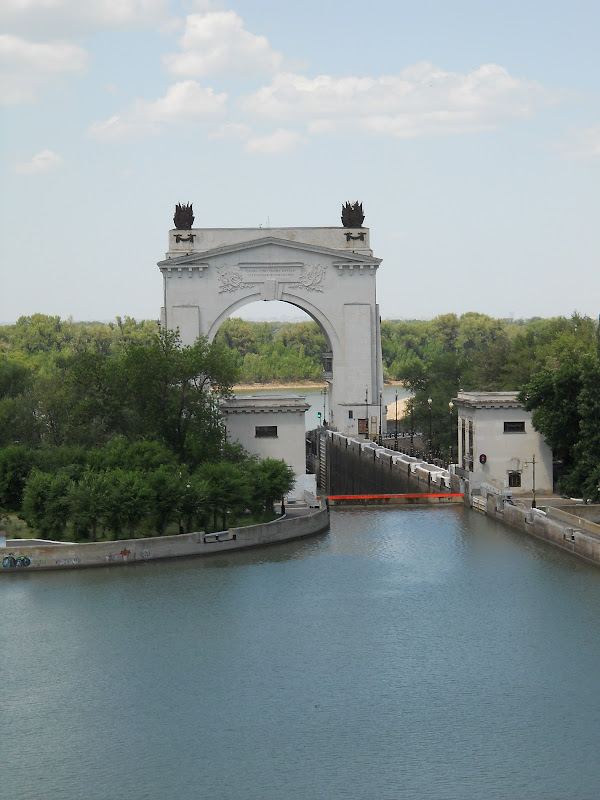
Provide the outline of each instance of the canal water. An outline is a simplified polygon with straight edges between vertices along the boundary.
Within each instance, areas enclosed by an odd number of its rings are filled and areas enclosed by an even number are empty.
[[[10,800],[103,800],[291,799],[586,800],[600,796],[600,570],[462,507],[434,508],[332,510],[330,531],[314,538],[266,549],[207,558],[54,573],[2,575],[2,796]]]

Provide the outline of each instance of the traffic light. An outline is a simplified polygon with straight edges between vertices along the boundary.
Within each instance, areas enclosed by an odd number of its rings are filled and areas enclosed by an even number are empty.
[[[320,412],[318,412],[317,415],[318,420],[321,420],[322,416],[322,413]]]

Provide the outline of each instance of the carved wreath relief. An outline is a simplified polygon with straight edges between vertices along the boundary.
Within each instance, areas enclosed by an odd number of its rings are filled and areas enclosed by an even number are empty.
[[[239,268],[235,267],[224,267],[217,270],[219,277],[219,292],[230,292],[242,289],[251,288],[253,284],[244,282],[242,274]]]
[[[290,284],[290,288],[305,289],[308,291],[318,291],[322,293],[326,267],[323,265],[314,265],[316,266],[305,268],[307,267],[302,267],[302,276],[299,282]]]

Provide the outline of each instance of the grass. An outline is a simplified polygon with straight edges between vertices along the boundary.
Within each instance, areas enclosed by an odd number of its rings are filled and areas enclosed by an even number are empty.
[[[0,531],[5,531],[7,539],[32,539],[43,538],[40,532],[28,526],[26,522],[13,513],[7,513],[0,517]],[[76,537],[71,525],[67,525],[61,535],[51,536],[50,539],[68,542],[104,542],[130,538],[128,530],[124,530],[115,537],[112,532],[99,528],[95,539],[90,538]],[[264,513],[256,515],[247,514],[228,518],[228,527],[239,527],[265,523],[277,518],[279,514]],[[154,538],[159,536],[156,530],[147,522],[136,527],[133,538]],[[168,525],[165,531],[166,536],[178,535],[179,531],[179,525],[177,521]],[[206,532],[213,532],[212,524],[205,527]],[[205,529],[203,528],[195,528],[193,532]],[[221,530],[218,525],[216,530]]]
[[[29,527],[25,521],[18,518],[17,514],[9,513],[0,516],[0,531],[5,531],[7,538],[27,539],[28,538],[37,538],[37,534],[33,529]]]

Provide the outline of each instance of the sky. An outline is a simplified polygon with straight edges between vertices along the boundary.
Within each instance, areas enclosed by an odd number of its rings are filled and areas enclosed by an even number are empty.
[[[262,0],[89,0],[3,0],[0,10],[0,323],[39,312],[79,320],[110,320],[118,316],[158,319],[162,294],[158,262],[165,256],[176,203],[193,202],[196,227],[303,227],[340,225],[341,205],[347,201],[362,201],[374,255],[383,259],[377,275],[377,294],[383,319],[429,319],[439,314],[478,311],[501,319],[600,314],[600,46],[600,3],[596,0],[309,0],[297,4]],[[275,305],[265,303],[244,309],[249,318],[286,318]]]

